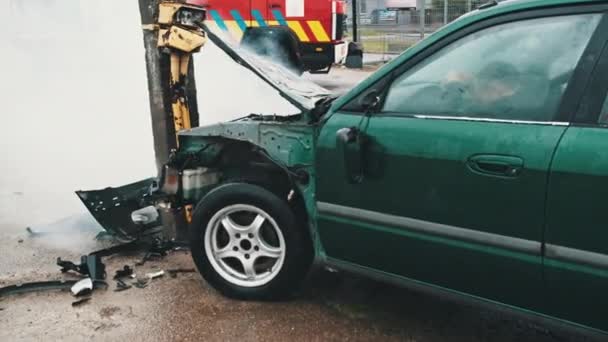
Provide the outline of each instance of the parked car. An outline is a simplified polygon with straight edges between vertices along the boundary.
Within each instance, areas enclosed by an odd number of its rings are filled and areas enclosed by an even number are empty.
[[[379,9],[374,9],[371,13],[371,24],[396,24],[397,22],[397,13],[395,10]]]
[[[606,200],[608,185],[608,1],[536,0],[492,3],[452,23],[411,48],[338,99],[325,90],[277,68],[270,68],[209,37],[240,63],[262,77],[301,112],[295,116],[251,115],[243,119],[180,132],[179,149],[165,168],[152,195],[140,201],[167,197],[174,207],[196,205],[191,226],[192,257],[204,278],[224,295],[246,299],[276,299],[292,295],[306,275],[314,259],[318,264],[391,282],[413,289],[524,313],[529,317],[546,317],[601,333],[608,332],[608,237]],[[144,226],[112,224],[115,233],[139,235]],[[119,219],[104,209],[93,211],[100,222]],[[81,196],[86,205],[96,205],[85,192]]]

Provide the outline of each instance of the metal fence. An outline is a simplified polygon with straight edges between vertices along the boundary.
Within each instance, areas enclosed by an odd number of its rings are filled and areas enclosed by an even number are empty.
[[[425,36],[435,31],[464,14],[475,9],[488,0],[426,0],[423,10],[420,0],[416,9],[389,9],[387,6],[388,0],[357,0],[357,26],[358,40],[363,46],[368,61],[384,61],[402,52],[419,41]],[[353,36],[352,13],[352,2],[347,3],[346,37],[352,40]],[[423,33],[421,21],[422,13],[424,13],[424,31]]]

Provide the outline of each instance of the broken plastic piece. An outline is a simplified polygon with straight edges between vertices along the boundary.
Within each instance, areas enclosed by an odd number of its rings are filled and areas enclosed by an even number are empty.
[[[165,272],[163,270],[159,270],[161,271],[151,273],[147,273],[146,276],[149,279],[153,279],[164,276]]]
[[[93,288],[93,282],[91,278],[85,278],[77,282],[71,287],[71,291],[74,296],[78,296],[92,292]]]

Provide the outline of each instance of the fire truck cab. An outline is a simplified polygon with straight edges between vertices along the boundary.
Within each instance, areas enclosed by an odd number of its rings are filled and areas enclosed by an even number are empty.
[[[302,71],[309,71],[315,73],[328,72],[332,64],[341,62],[347,55],[347,45],[343,40],[345,4],[343,0],[188,0],[188,3],[204,7],[207,11],[207,24],[211,29],[224,31],[235,40],[239,42],[245,41],[249,44],[260,37],[265,37],[264,33],[271,31],[277,31],[277,27],[284,27],[286,31],[290,31],[294,41],[286,46],[280,46],[281,49],[298,49],[287,55],[297,55]],[[281,39],[276,44],[285,45],[285,39]]]

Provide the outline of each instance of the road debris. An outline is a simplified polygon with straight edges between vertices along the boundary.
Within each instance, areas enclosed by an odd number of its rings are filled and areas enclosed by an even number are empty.
[[[151,273],[147,273],[146,276],[149,280],[157,278],[162,277],[163,277],[165,273],[163,270],[159,270],[161,271]]]
[[[132,286],[126,283],[120,279],[117,280],[116,289],[115,288],[114,292],[120,292],[132,288]]]
[[[84,297],[76,301],[72,302],[72,307],[75,307],[80,306],[85,303],[89,302],[92,298],[91,296],[87,296],[89,297]]]
[[[28,232],[31,237],[37,237],[45,234],[42,234],[44,233],[34,231],[30,226],[26,227],[26,231]]]
[[[19,284],[12,285],[0,288],[0,298],[3,297],[16,294],[53,290],[61,290],[66,291],[70,289],[77,281],[69,280],[71,281],[48,281],[34,282]]]
[[[91,278],[84,278],[77,282],[71,287],[71,291],[74,296],[78,296],[90,293],[93,289],[93,282]]]
[[[125,278],[131,276],[133,276],[134,272],[132,268],[130,266],[126,265],[123,268],[116,271],[113,279],[116,280],[120,280],[121,278]]]
[[[178,268],[176,269],[171,269],[167,270],[167,274],[168,272],[171,278],[176,278],[178,273],[193,273],[197,271],[193,268]]]
[[[105,265],[102,263],[101,258],[94,254],[81,256],[81,263],[77,265],[69,261],[65,261],[60,258],[57,258],[57,265],[61,267],[61,272],[65,273],[69,271],[73,271],[89,277],[95,280],[105,279],[106,275],[105,270]]]
[[[133,286],[134,286],[140,289],[146,288],[148,285],[150,280],[149,278],[143,279],[138,278],[134,284],[133,282]]]

